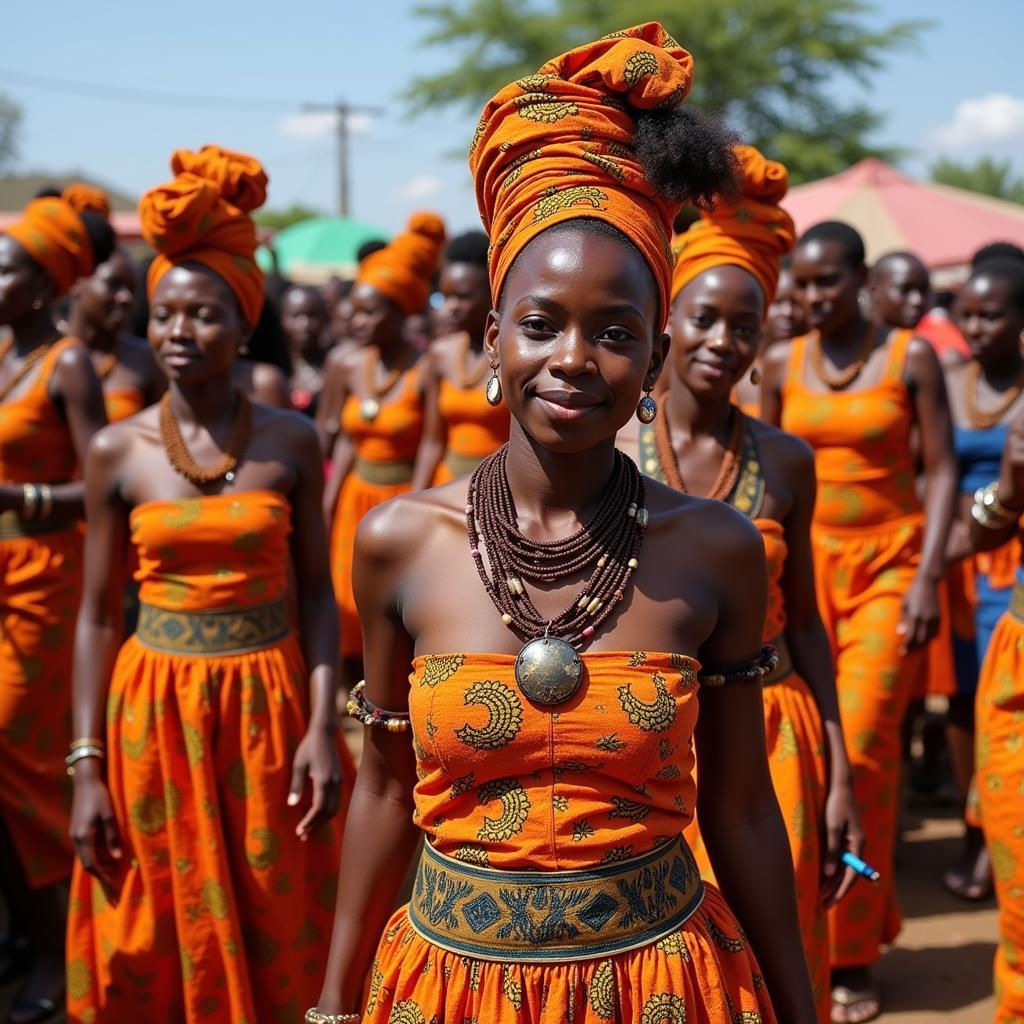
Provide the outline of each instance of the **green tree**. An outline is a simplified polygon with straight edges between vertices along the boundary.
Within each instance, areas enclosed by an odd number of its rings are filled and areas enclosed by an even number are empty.
[[[22,110],[15,102],[0,94],[0,173],[5,173],[17,158],[19,133],[22,119]]]
[[[903,20],[875,28],[865,24],[875,5],[860,0],[646,0],[642,7],[629,0],[454,0],[444,3],[420,3],[414,11],[428,26],[422,45],[442,47],[452,55],[448,71],[413,79],[403,95],[411,114],[453,105],[476,113],[491,96],[509,81],[533,72],[550,56],[642,19],[660,21],[695,56],[696,72],[692,99],[704,109],[719,114],[768,155],[787,162],[794,183],[836,172],[867,155],[892,160],[899,152],[870,143],[884,118],[863,102],[837,100],[830,87],[837,76],[846,75],[865,87],[891,51],[914,42],[928,22]]]
[[[323,216],[322,212],[310,207],[300,204],[296,204],[285,210],[278,211],[270,210],[261,211],[255,214],[254,219],[258,225],[277,230],[282,230],[295,224],[313,218]]]
[[[1024,177],[1014,176],[1011,160],[999,160],[986,155],[972,163],[962,163],[949,158],[939,158],[930,168],[931,179],[935,182],[1019,203],[1024,205]]]

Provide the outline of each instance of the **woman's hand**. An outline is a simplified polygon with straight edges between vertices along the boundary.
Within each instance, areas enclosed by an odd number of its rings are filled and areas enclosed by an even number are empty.
[[[854,795],[852,779],[848,776],[844,778],[833,778],[825,804],[825,833],[826,847],[823,865],[821,897],[825,907],[831,907],[844,898],[858,876],[851,868],[845,868],[840,862],[841,853],[848,851],[859,857],[864,853],[865,839]]]
[[[341,776],[337,729],[333,726],[311,725],[296,751],[293,766],[291,787],[287,802],[289,806],[296,806],[300,803],[307,775],[312,785],[311,803],[309,809],[296,827],[296,835],[303,841],[307,841],[310,835],[331,819],[339,810],[341,790],[340,786]]]
[[[107,787],[100,774],[99,765],[92,759],[83,759],[77,763],[74,778],[74,793],[71,813],[70,834],[78,856],[85,870],[96,877],[107,890],[115,889],[117,866],[123,855],[123,851],[119,828],[113,812],[112,801]]]
[[[940,607],[937,583],[918,575],[904,598],[900,623],[897,627],[897,633],[902,639],[900,653],[904,655],[924,647],[938,632],[940,616]]]

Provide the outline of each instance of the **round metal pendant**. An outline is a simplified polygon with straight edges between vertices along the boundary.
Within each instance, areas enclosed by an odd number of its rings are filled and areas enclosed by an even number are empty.
[[[574,695],[581,683],[583,674],[583,665],[578,653],[570,644],[558,638],[548,636],[532,640],[523,646],[515,661],[514,672],[517,685],[525,696],[534,703],[546,706],[558,705]]]
[[[367,398],[362,401],[360,405],[360,415],[363,420],[367,422],[371,422],[375,420],[379,414],[381,408],[379,401],[373,398]]]

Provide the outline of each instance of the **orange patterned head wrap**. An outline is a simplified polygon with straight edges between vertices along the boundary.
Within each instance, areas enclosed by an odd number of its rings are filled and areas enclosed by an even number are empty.
[[[445,239],[445,224],[437,214],[419,211],[411,216],[406,230],[395,237],[390,244],[367,257],[360,267],[356,282],[371,285],[392,300],[408,315],[422,312],[430,295],[432,277],[438,269]]]
[[[793,248],[795,241],[794,223],[789,214],[779,206],[788,189],[788,172],[781,163],[768,160],[754,147],[741,144],[734,149],[740,171],[738,195],[718,200],[712,210],[702,212],[701,217],[675,243],[676,264],[672,282],[672,299],[676,297],[684,286],[704,271],[722,265],[738,265],[753,275],[760,285],[765,297],[765,311],[775,296],[782,257]]]
[[[63,198],[46,197],[33,200],[27,205],[21,219],[5,232],[18,242],[43,269],[49,273],[56,285],[56,296],[64,295],[80,277],[91,275],[95,269],[93,247],[84,223],[76,210]]]
[[[170,161],[175,180],[148,191],[138,203],[143,238],[158,252],[150,267],[147,284],[150,298],[159,280],[175,265],[195,262],[208,267],[224,279],[237,298],[244,320],[252,327],[258,322],[264,298],[264,276],[254,260],[257,244],[256,228],[250,214],[265,202],[268,178],[260,162],[252,157],[208,144],[199,151],[177,150]]]
[[[110,220],[111,210],[108,196],[103,189],[76,181],[63,190],[62,196],[78,213],[87,212],[95,213],[107,220]]]
[[[493,300],[498,301],[507,275],[517,256],[536,235],[559,222],[581,217],[596,218],[615,227],[635,243],[653,270],[659,289],[663,318],[667,321],[671,275],[670,227],[680,204],[655,192],[633,150],[635,122],[629,107],[645,111],[676,106],[690,93],[694,60],[659,24],[652,21],[577,48],[544,64],[537,73],[506,86],[486,105],[469,154],[479,209],[491,242],[489,269]]]

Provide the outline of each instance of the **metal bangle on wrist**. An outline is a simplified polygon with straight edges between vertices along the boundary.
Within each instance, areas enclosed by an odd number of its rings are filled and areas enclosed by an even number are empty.
[[[330,1014],[322,1013],[319,1009],[314,1007],[307,1010],[304,1019],[306,1024],[359,1024],[362,1018],[362,1014],[358,1013],[348,1013]]]
[[[997,492],[999,483],[994,482],[976,491],[971,509],[972,518],[985,529],[1000,530],[1017,523],[1021,516],[1021,512],[1010,508],[1000,501]]]

